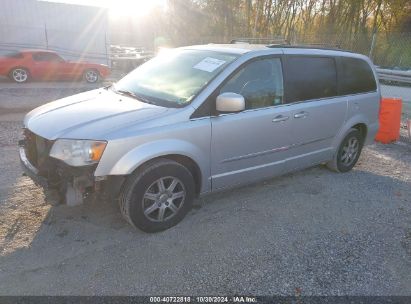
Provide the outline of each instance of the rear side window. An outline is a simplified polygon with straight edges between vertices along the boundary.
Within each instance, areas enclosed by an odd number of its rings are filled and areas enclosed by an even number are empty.
[[[336,96],[337,94],[337,77],[336,66],[334,58],[326,57],[304,56],[287,56],[285,68],[286,92],[286,103],[290,103],[300,101]]]
[[[57,55],[53,53],[33,53],[32,56],[34,61],[52,61],[56,62],[61,61],[63,60]]]
[[[356,58],[340,57],[341,66],[340,64],[341,69],[339,77],[339,91],[340,95],[344,95],[362,93],[367,92],[376,91],[376,82],[371,68],[367,62],[363,60]]]

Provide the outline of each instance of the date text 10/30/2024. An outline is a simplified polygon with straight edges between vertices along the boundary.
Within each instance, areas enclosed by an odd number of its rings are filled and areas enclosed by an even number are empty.
[[[157,297],[150,297],[150,303],[257,303],[257,298],[248,296],[234,296],[230,297],[224,296],[197,296],[193,297],[187,296],[175,296],[177,297],[169,296],[159,296]]]

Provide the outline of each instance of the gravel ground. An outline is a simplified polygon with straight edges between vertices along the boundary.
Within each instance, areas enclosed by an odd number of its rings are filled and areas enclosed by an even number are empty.
[[[20,123],[3,121],[0,125],[0,295],[114,295],[185,294],[269,294],[292,295],[296,293],[306,295],[411,295],[411,147],[407,145],[374,145],[366,148],[358,164],[352,172],[345,174],[335,174],[320,166],[243,188],[216,194],[197,200],[194,210],[176,227],[158,234],[145,234],[132,228],[123,222],[116,205],[110,202],[93,201],[79,207],[51,206],[46,200],[42,190],[21,174],[18,164],[16,141]]]
[[[345,174],[337,174],[319,166],[250,186],[211,195],[197,200],[194,208],[178,226],[159,234],[146,234],[132,228],[123,221],[115,202],[93,201],[78,207],[71,208],[64,205],[52,206],[42,190],[33,184],[29,178],[21,176],[16,145],[23,114],[19,112],[20,102],[14,110],[0,112],[0,295],[200,295],[209,294],[300,295],[411,295],[411,144],[403,143],[385,145],[375,144],[366,148],[354,170]],[[26,98],[23,102],[33,107]],[[43,95],[43,103],[48,97]]]

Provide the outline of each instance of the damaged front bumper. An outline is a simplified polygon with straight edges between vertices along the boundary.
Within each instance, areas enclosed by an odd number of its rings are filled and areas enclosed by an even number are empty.
[[[44,177],[39,175],[39,170],[31,164],[27,157],[25,148],[23,144],[25,144],[23,142],[19,142],[19,152],[21,168],[22,168],[25,175],[29,177],[38,185],[44,188],[48,188],[48,180]]]
[[[72,206],[81,204],[85,198],[92,194],[96,194],[105,198],[112,199],[116,198],[124,180],[124,176],[113,176],[95,177],[94,174],[97,164],[81,167],[72,167],[59,160],[49,157],[48,154],[53,143],[46,140],[32,133],[31,132],[29,139],[19,141],[19,153],[21,166],[25,175],[29,177],[38,185],[46,189],[56,190],[60,197],[60,201]]]

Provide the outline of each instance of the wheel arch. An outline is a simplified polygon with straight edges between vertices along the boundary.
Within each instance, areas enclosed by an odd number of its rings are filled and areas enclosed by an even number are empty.
[[[127,176],[149,163],[161,158],[169,159],[177,162],[185,166],[192,174],[195,181],[197,194],[207,192],[211,189],[211,183],[209,177],[209,157],[193,144],[182,140],[168,139],[139,145],[121,157],[117,159],[115,163],[109,164],[110,160],[117,157],[108,153],[107,155],[103,154],[101,161],[95,172],[95,176],[99,176],[120,175]],[[108,146],[107,152],[112,149]],[[116,148],[113,144],[113,149],[115,152]],[[105,161],[105,157],[107,157],[108,162]]]
[[[82,72],[83,75],[85,75],[87,71],[91,71],[90,70],[97,72],[97,73],[101,78],[101,74],[99,70],[95,67],[85,67]]]
[[[350,128],[358,129],[356,130],[360,131],[363,142],[364,142],[366,138],[368,133],[368,129],[366,124],[364,123],[358,123],[354,125]]]
[[[200,194],[201,190],[202,180],[202,176],[200,168],[198,164],[191,158],[185,155],[181,154],[166,154],[164,155],[158,156],[150,159],[139,165],[133,172],[134,172],[138,170],[143,167],[155,162],[160,159],[165,159],[172,160],[182,165],[188,169],[192,175],[194,179],[196,190],[195,188],[195,192],[197,196]]]
[[[362,136],[363,136],[363,143],[365,143],[368,135],[368,129],[369,123],[367,118],[363,115],[358,114],[352,117],[347,121],[344,124],[337,135],[334,138],[332,146],[337,150],[340,144],[350,129],[354,128],[360,131]]]
[[[330,169],[337,172],[342,172],[338,168],[337,161],[337,157],[339,148],[344,139],[351,130],[354,129],[359,131],[361,135],[362,139],[362,146],[366,143],[368,131],[368,126],[365,119],[359,115],[354,117],[344,124],[337,136],[334,139],[333,144],[334,150],[332,159],[326,164]]]
[[[8,74],[7,74],[10,78],[11,76],[11,74],[14,69],[18,69],[19,68],[24,69],[28,72],[28,76],[30,77],[32,76],[31,71],[28,67],[20,65],[16,65],[18,66],[15,66],[9,69]]]

